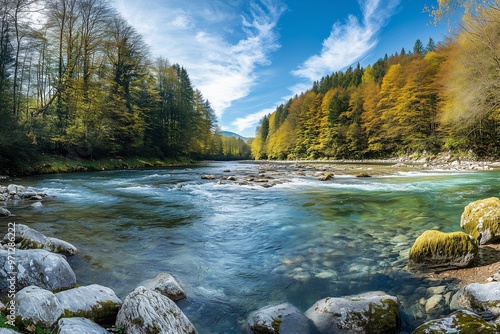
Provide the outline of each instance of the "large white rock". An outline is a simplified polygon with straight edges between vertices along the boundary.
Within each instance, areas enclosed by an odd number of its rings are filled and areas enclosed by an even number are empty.
[[[314,326],[310,320],[295,307],[288,303],[284,303],[279,305],[260,309],[251,315],[248,321],[248,326],[250,331],[256,334],[277,334],[281,333],[294,334],[305,334],[316,333]]]
[[[16,317],[20,318],[25,324],[41,325],[45,327],[50,327],[56,323],[59,318],[63,315],[64,311],[59,301],[52,292],[35,286],[28,286],[15,294],[16,308]]]
[[[354,296],[339,298],[327,298],[317,301],[305,314],[308,318],[312,320],[321,334],[352,333],[366,334],[389,333],[396,333],[400,327],[401,320],[399,312],[398,298],[379,291],[376,292],[370,292]]]
[[[74,287],[76,283],[76,277],[73,271],[64,256],[52,253],[45,250],[15,250],[15,253],[10,253],[6,250],[0,250],[0,292],[8,292],[10,285],[10,279],[15,279],[15,285],[18,290],[31,285],[52,291],[66,289]],[[15,260],[12,262],[12,255]]]
[[[126,297],[118,314],[116,322],[117,327],[123,326],[125,333],[130,334],[164,333],[175,334],[193,334],[197,333],[196,329],[174,302],[167,297],[155,291],[147,289],[143,286],[139,286]]]
[[[466,286],[459,290],[452,298],[450,305],[450,309],[466,309],[478,313],[487,313],[494,317],[500,316],[500,282],[492,282],[484,284],[473,283]]]
[[[174,301],[177,301],[186,298],[186,294],[172,275],[168,273],[160,273],[153,278],[144,282],[140,285],[152,290],[155,290],[168,297]]]
[[[84,286],[60,292],[55,295],[63,307],[66,317],[84,317],[96,321],[112,318],[114,319],[122,303],[113,290],[107,287],[95,284],[87,286]]]
[[[92,321],[85,318],[76,317],[72,318],[64,318],[59,320],[58,325],[58,329],[57,334],[109,334],[109,332]]]

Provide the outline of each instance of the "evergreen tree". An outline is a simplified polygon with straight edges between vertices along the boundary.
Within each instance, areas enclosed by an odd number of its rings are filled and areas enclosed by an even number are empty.
[[[425,50],[424,47],[420,39],[417,39],[413,47],[413,52],[414,54],[422,56],[425,55],[426,48]]]

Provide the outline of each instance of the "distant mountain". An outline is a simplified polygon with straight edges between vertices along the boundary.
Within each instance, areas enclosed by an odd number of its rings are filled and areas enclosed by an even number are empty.
[[[240,138],[241,139],[244,141],[248,140],[247,139],[247,138],[232,132],[228,131],[220,131],[220,134],[224,136]]]

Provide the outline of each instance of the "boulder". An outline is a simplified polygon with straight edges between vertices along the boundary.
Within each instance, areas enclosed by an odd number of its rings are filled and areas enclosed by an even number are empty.
[[[277,334],[281,333],[294,334],[302,334],[317,333],[317,332],[311,320],[309,319],[296,308],[288,303],[284,303],[279,305],[260,309],[251,315],[248,321],[249,332],[257,334]]]
[[[471,203],[466,206],[461,216],[461,221],[460,226],[464,231],[478,239],[480,244],[482,245],[494,242],[500,240],[500,199],[495,197],[485,199],[476,201]]]
[[[59,320],[58,325],[58,329],[57,334],[74,334],[78,333],[93,334],[109,334],[109,332],[92,321],[85,318],[75,317],[73,318],[64,318]]]
[[[177,301],[186,298],[186,294],[172,275],[168,273],[159,273],[155,277],[140,284],[148,289],[155,290],[166,296],[172,300]]]
[[[401,325],[401,319],[399,311],[398,299],[385,293],[380,291],[376,291],[348,297],[338,298],[326,298],[318,301],[304,314],[311,319],[321,334],[325,333],[360,333],[372,334],[381,333],[396,333],[399,329]]]
[[[108,319],[114,319],[118,312],[122,302],[116,295],[112,289],[100,285],[94,284],[88,286],[84,286],[60,292],[55,295],[64,309],[65,317],[84,317],[98,322]]]
[[[444,269],[461,268],[469,266],[478,255],[478,246],[476,240],[470,236],[462,232],[457,232],[447,233],[435,230],[427,230],[420,236],[416,240],[409,253],[409,260],[408,265],[410,268],[423,269]]]
[[[25,326],[32,324],[35,325],[40,325],[44,327],[50,327],[56,323],[59,318],[63,315],[63,308],[54,294],[50,291],[34,286],[29,286],[24,288],[15,294],[16,306],[16,322],[20,322]]]
[[[25,225],[21,224],[16,225],[15,241],[20,249],[44,249],[51,252],[62,254],[69,256],[76,254],[78,251],[76,247],[65,241],[56,238],[48,237],[41,233]],[[2,241],[3,245],[9,241],[11,234],[6,234]]]
[[[6,217],[11,215],[11,212],[8,210],[2,207],[0,207],[0,217],[3,216],[5,216]]]
[[[496,317],[500,316],[500,282],[485,283],[487,284],[472,283],[460,289],[452,298],[450,305],[450,309],[466,309],[478,313],[486,315],[484,316]]]
[[[436,334],[459,333],[475,333],[494,334],[499,333],[500,329],[496,325],[487,323],[482,317],[467,310],[459,310],[444,318],[429,321],[421,325],[414,330],[412,334],[430,334],[428,333]]]
[[[7,292],[9,288],[9,279],[15,279],[17,289],[19,290],[31,285],[34,285],[50,291],[68,289],[74,287],[76,283],[76,277],[73,271],[64,256],[46,251],[47,250],[15,250],[15,261],[10,261],[9,254],[7,250],[0,250],[0,292]],[[14,278],[12,273],[15,273]]]
[[[209,180],[213,180],[216,179],[216,176],[212,174],[205,174],[207,175],[203,175],[202,174],[201,179]]]
[[[118,313],[116,323],[116,327],[123,326],[125,333],[130,334],[163,333],[176,334],[190,334],[197,333],[196,329],[174,302],[158,292],[139,286],[125,298],[122,307]]]
[[[25,187],[20,185],[11,184],[7,186],[7,193],[11,195],[24,193],[26,190],[26,188]]]

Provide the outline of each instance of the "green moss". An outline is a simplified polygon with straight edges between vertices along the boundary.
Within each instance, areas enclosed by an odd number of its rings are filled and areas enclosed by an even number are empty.
[[[275,333],[279,334],[280,332],[280,328],[283,320],[279,317],[278,318],[274,318],[272,323],[271,325],[274,330]]]
[[[369,303],[369,309],[364,314],[364,318],[365,320],[361,322],[363,328],[369,329],[371,333],[378,333],[397,332],[401,325],[401,321],[399,311],[399,307],[396,301],[392,299],[385,299],[381,301],[381,304],[375,303]]]
[[[94,321],[97,321],[105,319],[116,316],[118,312],[120,305],[112,301],[104,301],[106,302],[101,302],[97,305],[93,306],[91,310],[87,311],[81,311],[73,312],[67,309],[64,310],[63,318],[80,317],[87,318]]]
[[[500,236],[500,199],[495,197],[489,198],[473,202],[465,207],[461,217],[461,225],[465,232],[471,235],[479,241],[480,241],[482,235],[484,235],[483,231],[489,231],[490,236]]]
[[[473,239],[463,232],[457,232],[447,233],[435,230],[429,230],[424,232],[421,236],[417,238],[409,253],[410,265],[430,261],[428,260],[439,261],[440,258],[446,260],[458,256],[463,256],[470,253],[477,254],[478,252],[478,246],[474,239]]]
[[[474,334],[478,333],[485,334],[492,334],[499,333],[499,329],[497,325],[487,323],[484,319],[477,315],[461,311],[457,311],[448,318],[440,319],[427,322],[417,328],[412,334],[443,334],[453,332],[464,334]]]

